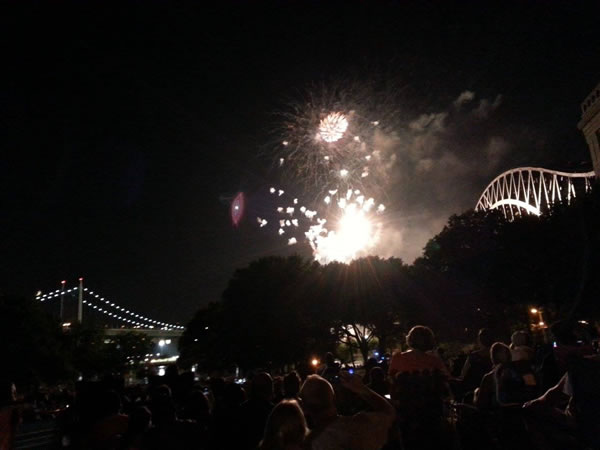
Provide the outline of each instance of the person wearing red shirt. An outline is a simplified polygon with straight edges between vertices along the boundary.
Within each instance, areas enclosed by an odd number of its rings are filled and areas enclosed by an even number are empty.
[[[427,371],[431,372],[438,370],[447,378],[451,378],[448,370],[441,359],[436,355],[432,351],[435,345],[435,338],[431,329],[427,327],[418,325],[412,328],[407,335],[406,341],[409,348],[406,352],[399,351],[393,354],[388,373],[391,378],[398,373],[409,372],[409,373]]]

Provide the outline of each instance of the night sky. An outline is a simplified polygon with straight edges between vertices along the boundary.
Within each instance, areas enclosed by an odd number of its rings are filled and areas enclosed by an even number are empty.
[[[398,160],[388,188],[388,216],[393,230],[381,256],[397,256],[411,263],[428,239],[439,232],[450,214],[472,208],[488,182],[505,169],[526,165],[577,171],[591,170],[587,146],[577,127],[581,102],[600,80],[600,38],[597,2],[502,2],[490,7],[486,2],[382,2],[376,1],[282,2],[218,2],[221,6],[168,2],[16,2],[4,2],[0,16],[3,46],[0,94],[2,161],[0,172],[1,292],[32,296],[38,290],[57,289],[61,280],[84,276],[89,287],[127,307],[160,320],[185,323],[199,307],[219,297],[233,271],[258,257],[295,251],[308,256],[311,248],[304,244],[291,248],[273,232],[257,227],[255,216],[272,207],[264,193],[274,182],[269,156],[277,112],[291,98],[315,83],[364,82],[387,79],[401,92]],[[237,229],[231,224],[229,204],[238,191],[246,192],[248,213]]]

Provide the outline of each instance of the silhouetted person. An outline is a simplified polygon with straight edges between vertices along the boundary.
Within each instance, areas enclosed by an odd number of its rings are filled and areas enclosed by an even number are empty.
[[[129,418],[128,429],[121,439],[120,449],[125,450],[140,450],[143,448],[143,444],[145,433],[149,430],[151,422],[151,414],[149,409],[144,406],[136,406],[130,411]]]
[[[202,440],[204,436],[197,427],[195,423],[178,419],[174,402],[170,394],[170,389],[165,385],[156,387],[151,395],[152,428],[147,433],[144,440],[144,447],[150,449],[156,449],[173,448],[182,449],[203,448],[206,443]]]
[[[233,383],[228,383],[223,386],[221,399],[218,408],[213,409],[212,418],[212,425],[210,429],[210,434],[211,448],[217,449],[220,448],[241,448],[240,442],[242,438],[239,432],[232,433],[231,429],[239,427],[240,415],[240,407],[246,400],[246,394],[243,388],[239,384]]]
[[[339,375],[340,369],[339,365],[340,364],[336,363],[334,355],[330,352],[327,352],[325,356],[325,363],[324,367],[320,370],[319,375],[324,378],[331,382],[335,377]]]
[[[210,424],[210,409],[208,400],[201,390],[193,390],[184,398],[182,400],[183,402],[181,414],[182,419],[195,421],[197,425],[203,433],[207,432]]]
[[[479,387],[475,390],[473,402],[475,406],[482,410],[488,410],[500,406],[497,400],[496,394],[497,388],[495,374],[496,374],[496,370],[500,365],[509,361],[511,357],[509,348],[501,343],[494,343],[490,349],[490,353],[492,364],[492,370],[485,374],[483,377]]]
[[[596,355],[584,357],[575,357],[569,363],[568,371],[557,384],[540,397],[524,404],[529,428],[534,436],[534,441],[539,449],[587,448],[596,449],[600,448],[600,435],[598,431],[600,427],[600,392],[600,358]]]
[[[388,401],[364,385],[361,376],[340,372],[340,382],[342,387],[347,389],[359,396],[370,408],[370,412],[360,412],[351,416],[339,416],[336,407],[334,389],[328,381],[317,375],[310,375],[302,386],[300,395],[304,412],[310,425],[308,440],[312,449],[316,450],[347,449],[373,450],[380,449],[388,439],[388,431],[395,418],[395,410]]]
[[[593,346],[585,338],[582,334],[581,326],[575,322],[565,320],[553,324],[551,328],[552,333],[555,338],[555,345],[543,360],[542,367],[543,387],[548,389],[557,384],[567,370],[569,359],[576,357],[582,357],[588,355],[592,355],[594,352]]]
[[[438,370],[447,378],[449,378],[449,372],[441,359],[431,351],[435,348],[435,338],[431,329],[427,327],[418,325],[412,328],[407,335],[406,340],[409,350],[405,352],[399,352],[394,353],[388,371],[389,376],[392,377],[398,373],[409,372],[420,372],[426,370],[430,372]]]
[[[490,348],[493,343],[493,337],[488,329],[483,328],[479,331],[477,340],[478,344],[478,348],[469,354],[465,362],[460,375],[462,392],[465,393],[472,391],[480,386],[483,376],[492,369],[492,362],[490,356]]]
[[[14,406],[17,399],[15,386],[12,382],[0,379],[0,450],[8,450],[13,448],[13,442],[16,432],[16,428],[19,420],[18,411]]]
[[[93,423],[87,437],[88,447],[94,449],[109,449],[118,448],[122,436],[127,432],[129,419],[128,416],[120,413],[121,407],[121,401],[119,395],[113,390],[108,390],[102,392],[98,399],[98,407],[99,419]]]
[[[254,376],[252,380],[249,400],[243,403],[240,407],[239,423],[242,439],[241,448],[248,449],[255,449],[262,437],[267,419],[274,406],[272,402],[273,394],[273,382],[271,377],[268,373],[262,372]]]
[[[300,390],[301,382],[299,375],[294,371],[286,374],[283,380],[283,394],[285,399],[297,399]]]
[[[283,378],[280,376],[277,376],[273,377],[273,394],[272,403],[276,404],[280,402],[284,397],[283,392]]]
[[[283,400],[274,407],[267,420],[263,438],[259,446],[259,450],[302,450],[304,447],[304,442],[308,433],[306,421],[302,410],[296,400]]]
[[[389,395],[390,391],[389,386],[385,378],[385,373],[382,368],[377,366],[378,367],[373,367],[370,371],[370,382],[368,385],[368,387],[378,394],[382,396]]]
[[[535,355],[534,349],[530,347],[529,342],[530,342],[529,335],[526,331],[521,330],[514,332],[511,336],[511,342],[510,347],[512,354],[512,358],[513,362],[520,361],[532,361]]]
[[[368,385],[371,382],[370,377],[371,369],[379,365],[376,358],[372,357],[369,358],[368,358],[364,366],[365,374],[363,378],[363,382]]]

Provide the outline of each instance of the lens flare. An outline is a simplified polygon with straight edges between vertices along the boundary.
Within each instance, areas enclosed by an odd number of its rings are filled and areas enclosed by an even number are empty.
[[[320,137],[326,142],[330,143],[335,142],[341,139],[348,128],[348,121],[344,114],[337,112],[333,112],[320,121],[319,128]]]
[[[234,226],[238,226],[243,217],[244,213],[245,205],[245,200],[243,192],[239,192],[234,199],[231,204],[230,213],[232,222]]]

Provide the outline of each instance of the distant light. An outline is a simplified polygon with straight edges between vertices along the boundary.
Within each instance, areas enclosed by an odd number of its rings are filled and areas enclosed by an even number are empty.
[[[42,291],[40,290],[38,290],[36,294],[36,297],[38,297],[42,295]]]
[[[83,281],[83,277],[80,277],[79,280],[80,282]]]
[[[207,330],[210,328],[207,326],[206,325],[204,329]]]
[[[62,285],[66,284],[66,280],[64,280],[62,281],[61,282]]]
[[[538,313],[538,310],[535,308],[531,308],[530,311],[533,315],[534,314]]]
[[[319,360],[315,358],[313,358],[311,362],[311,363],[314,367],[318,366],[319,362]]]
[[[546,324],[542,321],[540,321],[538,325],[540,326],[544,326]]]
[[[165,344],[165,340],[163,340],[161,339],[158,344],[159,344],[160,347],[163,347]]]
[[[171,339],[167,339],[165,342],[167,345],[170,344],[171,344]]]
[[[374,356],[378,357],[379,356],[379,352],[375,351],[374,354]]]
[[[71,325],[71,323],[70,322],[66,322],[61,325],[64,327],[70,327]]]

